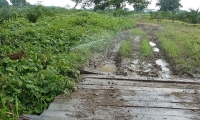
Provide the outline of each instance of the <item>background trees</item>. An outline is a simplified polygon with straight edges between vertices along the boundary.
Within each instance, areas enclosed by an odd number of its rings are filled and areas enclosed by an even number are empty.
[[[133,3],[134,1],[133,7],[136,12],[142,12],[150,3],[150,1],[146,0],[134,0]]]
[[[75,4],[74,9],[75,9],[78,4],[82,2],[82,0],[71,0],[76,3]]]
[[[10,0],[10,2],[14,5],[26,5],[26,0]]]
[[[8,6],[8,2],[5,0],[0,0],[0,7],[4,6]]]
[[[183,6],[180,4],[180,1],[182,0],[158,0],[158,3],[157,1],[156,6],[159,6],[160,7],[160,11],[173,11],[178,9]]]
[[[113,8],[117,10],[117,9],[121,9],[125,7],[127,3],[131,5],[132,4],[135,10],[138,11],[143,11],[150,3],[150,1],[148,0],[95,0],[93,1],[95,5],[94,10],[105,10],[107,8]]]

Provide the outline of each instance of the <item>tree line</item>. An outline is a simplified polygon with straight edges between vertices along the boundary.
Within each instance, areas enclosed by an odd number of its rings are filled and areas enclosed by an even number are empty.
[[[125,8],[125,7],[127,4],[132,5],[132,6],[136,12],[140,12],[144,11],[145,7],[146,9],[148,5],[151,4],[151,0],[71,0],[76,3],[74,7],[75,8],[79,5],[83,8],[94,6],[94,11],[98,10],[115,9],[117,9],[116,10]],[[181,0],[157,0],[156,6],[158,6],[160,7],[160,11],[173,11],[178,9],[183,6],[180,3]],[[10,0],[11,3],[15,6],[23,6],[29,4],[26,0]],[[0,0],[0,7],[4,6],[8,6],[9,5],[7,0]]]
[[[26,0],[11,0],[9,1],[13,4],[11,5],[18,6],[23,6],[29,4]],[[0,7],[6,6],[10,5],[9,4],[7,0],[0,0]]]
[[[76,3],[74,7],[75,9],[79,4],[82,8],[94,6],[94,10],[96,11],[97,10],[116,9],[116,10],[121,9],[123,9],[127,4],[132,5],[132,6],[136,12],[140,12],[144,11],[145,7],[146,9],[148,5],[151,4],[151,0],[71,0]],[[178,9],[183,6],[180,3],[181,0],[157,0],[156,6],[160,7],[160,11],[173,11]]]

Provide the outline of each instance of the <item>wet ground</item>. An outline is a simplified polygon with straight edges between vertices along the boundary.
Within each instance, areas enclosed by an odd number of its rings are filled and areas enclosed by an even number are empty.
[[[78,86],[78,90],[69,96],[62,94],[57,97],[47,110],[46,110],[39,116],[26,116],[33,120],[200,120],[200,79],[188,79],[178,78],[178,76],[174,76],[170,68],[169,64],[166,60],[154,37],[152,32],[147,33],[150,39],[149,44],[150,44],[154,53],[154,57],[149,58],[142,55],[140,49],[141,36],[130,35],[130,31],[125,31],[117,38],[113,42],[112,46],[104,53],[94,54],[91,60],[83,71],[82,74],[83,81]],[[131,58],[119,59],[118,52],[120,47],[120,43],[127,37],[133,39],[133,44],[134,46]],[[151,28],[151,31],[154,31],[163,29],[156,25],[150,26],[147,24],[138,23],[138,27],[145,30]]]
[[[129,31],[126,31],[126,36],[119,40],[116,40],[119,42],[114,43],[115,48],[113,49],[112,54],[109,54],[109,59],[105,59],[98,67],[97,70],[101,72],[105,72],[120,75],[136,77],[156,77],[165,79],[168,78],[173,78],[175,77],[171,71],[170,68],[169,64],[165,59],[156,42],[155,37],[151,36],[153,32],[154,32],[160,29],[159,28],[152,30],[151,33],[146,33],[149,38],[149,44],[151,45],[152,49],[154,55],[151,57],[146,57],[141,53],[141,49],[140,45],[142,40],[142,36],[132,35],[131,35]],[[126,38],[134,40],[133,41],[133,49],[132,54],[130,58],[125,58],[121,60],[118,55],[118,53],[120,46],[120,41],[122,41]],[[139,24],[137,29],[142,29],[146,30],[147,28]]]

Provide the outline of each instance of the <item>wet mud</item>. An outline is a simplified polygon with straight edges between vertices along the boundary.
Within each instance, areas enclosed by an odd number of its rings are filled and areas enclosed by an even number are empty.
[[[149,38],[149,44],[151,45],[153,53],[153,57],[145,57],[141,52],[141,46],[142,36],[132,35],[129,30],[122,33],[119,37],[114,40],[110,48],[103,53],[97,57],[92,57],[92,59],[89,64],[91,66],[87,66],[89,70],[93,69],[93,71],[98,71],[104,73],[120,75],[126,76],[139,77],[151,77],[164,78],[162,79],[169,78],[173,78],[172,72],[170,69],[169,63],[167,61],[163,56],[163,55],[159,47],[156,42],[156,40],[154,36],[151,35],[154,33],[146,33]],[[121,59],[118,53],[119,51],[121,42],[126,39],[131,39],[132,41],[133,46],[133,50],[130,58],[125,58]],[[142,25],[138,24],[138,29],[148,30],[151,28],[151,31],[154,31],[159,30],[164,28],[151,27],[142,24]]]

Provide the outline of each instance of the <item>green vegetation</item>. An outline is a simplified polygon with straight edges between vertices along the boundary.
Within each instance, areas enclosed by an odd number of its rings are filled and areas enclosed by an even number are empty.
[[[166,28],[160,32],[159,32],[156,34],[166,55],[169,59],[170,63],[172,64],[175,70],[179,70],[179,67],[185,68],[187,70],[192,72],[193,73],[200,73],[200,70],[197,68],[200,68],[200,45],[199,47],[200,42],[200,40],[199,42],[200,37],[199,33],[200,31],[199,27],[190,26],[184,25],[179,25],[167,22],[162,22],[162,26],[163,26]]]
[[[160,21],[163,20],[172,20],[173,22],[177,21],[181,21],[182,23],[182,24],[189,23],[196,24],[200,23],[200,16],[199,9],[195,10],[194,9],[190,9],[190,11],[164,11],[152,12],[150,16],[150,20],[157,19]],[[183,23],[184,21],[186,23]]]
[[[137,36],[135,35],[140,36],[145,36],[147,34],[141,29],[135,28],[131,30],[131,34]]]
[[[149,57],[153,56],[152,48],[151,47],[149,43],[149,41],[147,37],[145,37],[141,42],[141,51],[143,55]]]
[[[22,11],[23,15],[14,20],[4,20],[0,26],[0,71],[0,119],[17,119],[17,117],[23,113],[30,114],[38,114],[48,107],[49,103],[59,94],[63,92],[67,94],[77,89],[75,84],[79,79],[79,70],[90,58],[91,53],[96,52],[102,52],[110,44],[112,39],[122,30],[133,28],[136,24],[133,20],[122,17],[118,18],[113,17],[107,14],[102,14],[86,11],[69,10],[58,8],[47,8],[40,6],[32,7],[39,12],[40,16],[35,23],[26,18],[26,11]]]
[[[160,7],[160,11],[173,11],[177,10],[181,7],[183,6],[180,4],[180,1],[182,0],[158,0],[158,3],[157,1],[156,6],[159,6]]]
[[[133,50],[133,42],[129,40],[130,41],[127,40],[125,40],[121,42],[121,44],[119,52],[120,58],[126,58],[131,57],[131,53]]]

